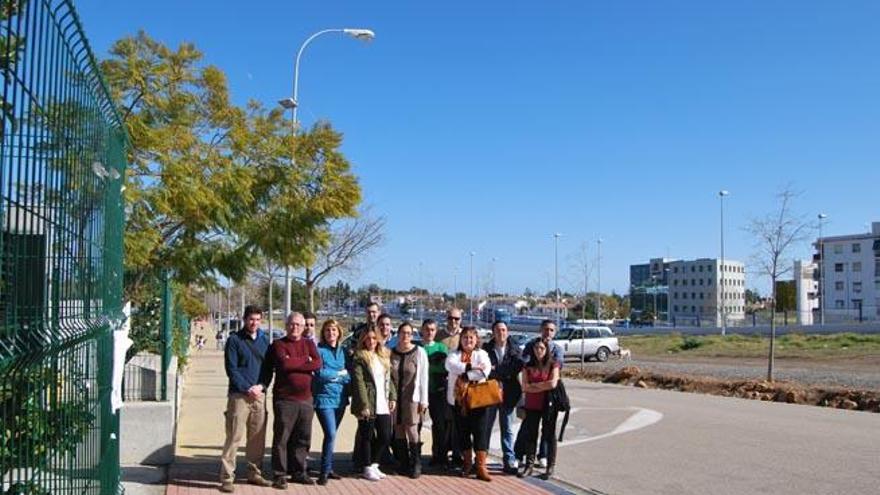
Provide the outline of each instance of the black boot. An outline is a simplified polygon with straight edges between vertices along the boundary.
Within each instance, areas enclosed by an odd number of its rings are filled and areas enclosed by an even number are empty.
[[[554,466],[553,464],[548,462],[545,472],[539,476],[543,480],[548,480],[553,476],[554,470]]]
[[[533,471],[534,456],[532,455],[527,456],[525,461],[520,467],[517,473],[517,477],[522,478],[529,476],[531,476]]]
[[[411,468],[411,472],[409,474],[412,479],[416,479],[420,477],[422,469],[421,460],[421,455],[422,443],[420,442],[409,444],[409,460]]]
[[[392,443],[392,451],[395,461],[395,468],[397,473],[403,475],[409,475],[410,469],[410,460],[407,439],[394,439]]]

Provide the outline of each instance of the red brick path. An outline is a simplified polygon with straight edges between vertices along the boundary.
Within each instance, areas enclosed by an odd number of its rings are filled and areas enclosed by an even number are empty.
[[[431,474],[424,474],[417,480],[389,474],[387,479],[376,482],[367,481],[351,475],[344,475],[342,480],[332,480],[325,486],[307,486],[290,483],[285,493],[324,495],[347,494],[363,494],[452,495],[503,495],[526,494],[546,495],[568,493],[558,487],[536,479],[523,480],[510,475],[504,475],[497,469],[492,469],[493,481],[488,483],[472,478],[466,479],[454,476]],[[171,466],[166,495],[218,495],[217,466],[213,464],[184,464]],[[270,487],[259,487],[247,484],[241,478],[236,484],[235,495],[280,495],[281,491]]]

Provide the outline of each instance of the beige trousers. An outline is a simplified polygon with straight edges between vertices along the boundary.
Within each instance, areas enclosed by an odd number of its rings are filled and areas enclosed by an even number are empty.
[[[265,405],[265,394],[260,400],[251,400],[244,394],[231,393],[228,397],[227,408],[225,412],[225,430],[226,436],[222,452],[220,478],[220,482],[233,481],[235,477],[236,460],[238,449],[243,437],[246,441],[247,477],[251,479],[261,474],[266,438],[267,411]]]

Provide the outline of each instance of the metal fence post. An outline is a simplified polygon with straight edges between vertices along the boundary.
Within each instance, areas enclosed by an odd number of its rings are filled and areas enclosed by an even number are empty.
[[[172,317],[173,313],[172,308],[173,303],[171,291],[170,272],[163,272],[162,295],[162,324],[161,328],[162,334],[160,339],[162,344],[161,361],[161,377],[160,400],[164,401],[168,401],[168,372],[170,365],[172,348]]]

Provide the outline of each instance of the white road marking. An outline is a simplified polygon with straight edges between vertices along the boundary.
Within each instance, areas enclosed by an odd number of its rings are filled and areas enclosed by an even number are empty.
[[[632,414],[610,431],[594,435],[580,435],[559,444],[560,448],[600,440],[617,435],[628,433],[656,424],[663,418],[663,414],[655,410],[638,407],[573,407],[569,416],[574,416],[577,412],[588,410],[617,411],[632,411]],[[496,419],[490,439],[490,449],[496,453],[500,453],[501,447],[500,431],[498,427],[498,420]],[[519,430],[521,423],[520,419],[515,419],[512,428],[514,441]],[[575,426],[570,418],[566,431],[570,430]]]

